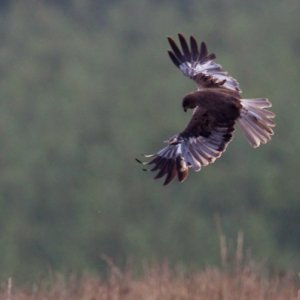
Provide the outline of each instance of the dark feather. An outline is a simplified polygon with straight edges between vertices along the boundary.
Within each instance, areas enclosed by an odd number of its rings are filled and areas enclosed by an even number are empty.
[[[206,42],[201,42],[200,51],[200,61],[203,62],[206,60],[208,53],[207,47],[205,43]]]
[[[212,60],[216,59],[216,55],[214,53],[210,53],[212,54],[207,55],[207,59],[205,60],[209,61],[207,60]]]
[[[172,38],[168,37],[168,40],[171,47],[174,53],[174,54],[179,62],[181,63],[185,61],[184,58],[183,54],[181,52],[177,46],[175,42]]]
[[[161,169],[166,162],[166,159],[162,157],[158,156],[157,157],[156,163],[155,161],[154,164],[155,164],[154,167],[149,171],[156,171]]]
[[[158,179],[164,176],[167,172],[169,163],[169,159],[164,159],[164,160],[160,167],[160,170],[154,178],[154,179]]]
[[[186,40],[183,35],[179,33],[178,35],[181,46],[185,57],[185,60],[190,62],[191,61],[191,57],[192,57],[191,53],[189,49],[189,47]]]
[[[193,36],[191,36],[190,39],[190,43],[192,55],[192,60],[194,61],[198,60],[199,56],[199,51],[198,47],[197,42]]]
[[[167,176],[164,182],[164,185],[167,185],[175,178],[177,174],[176,169],[176,165],[174,160],[171,160],[169,163],[167,174]]]
[[[169,56],[172,61],[175,65],[177,67],[179,67],[180,63],[180,62],[177,58],[172,51],[168,51]]]

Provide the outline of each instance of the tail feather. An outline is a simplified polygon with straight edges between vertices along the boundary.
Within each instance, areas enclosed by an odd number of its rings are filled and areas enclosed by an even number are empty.
[[[271,102],[267,99],[260,98],[258,99],[241,99],[242,108],[240,117],[238,120],[239,125],[245,134],[248,141],[254,148],[258,147],[260,144],[264,144],[268,142],[271,138],[274,133],[272,128],[276,126],[273,120],[276,114],[266,109],[272,106]]]

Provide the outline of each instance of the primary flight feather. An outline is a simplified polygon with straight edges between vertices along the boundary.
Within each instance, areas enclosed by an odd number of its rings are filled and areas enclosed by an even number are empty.
[[[255,148],[262,144],[267,143],[271,138],[275,124],[273,119],[276,115],[268,109],[271,105],[270,101],[264,98],[250,99],[242,99],[239,83],[224,70],[221,65],[215,63],[215,54],[209,54],[205,42],[201,42],[200,46],[192,35],[188,43],[182,34],[178,33],[180,48],[172,38],[168,38],[171,49],[168,53],[172,61],[182,72],[186,76],[192,79],[197,83],[198,89],[186,95],[182,101],[183,110],[193,109],[192,118],[183,131],[175,135],[166,141],[167,145],[156,153],[144,156],[150,161],[144,162],[137,159],[138,163],[151,167],[147,170],[157,172],[155,179],[165,176],[164,185],[168,184],[177,177],[181,183],[188,177],[189,167],[196,171],[200,171],[201,167],[212,163],[222,155],[231,139],[236,122],[239,124],[249,143]]]

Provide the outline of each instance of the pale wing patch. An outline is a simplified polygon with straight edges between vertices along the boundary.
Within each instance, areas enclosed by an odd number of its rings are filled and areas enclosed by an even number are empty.
[[[170,183],[176,176],[181,183],[188,177],[188,169],[191,168],[196,172],[200,171],[202,167],[214,162],[218,158],[220,157],[225,150],[232,137],[233,127],[216,127],[211,133],[209,137],[197,136],[199,137],[183,137],[180,135],[176,135],[168,140],[168,145],[154,154],[145,156],[147,158],[151,158],[151,160],[147,162],[142,162],[138,159],[137,161],[145,166],[154,166],[146,171],[156,171],[159,173],[153,178],[157,179],[166,175],[164,185]]]
[[[203,41],[199,47],[194,37],[190,36],[190,43],[189,45],[182,34],[178,34],[181,50],[172,38],[168,38],[172,51],[168,51],[170,57],[174,64],[182,71],[184,75],[196,81],[200,88],[209,87],[219,87],[221,86],[231,90],[241,92],[238,81],[229,75],[222,67],[222,66],[214,62],[215,54],[208,54],[206,45]]]

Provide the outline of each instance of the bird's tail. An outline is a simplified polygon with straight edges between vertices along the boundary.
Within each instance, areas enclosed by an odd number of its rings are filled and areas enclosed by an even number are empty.
[[[254,148],[258,147],[261,143],[265,144],[269,141],[274,133],[272,128],[275,126],[273,119],[276,115],[274,113],[266,109],[272,106],[271,102],[267,99],[263,98],[259,98],[255,99],[241,99],[242,108],[240,118],[237,120],[248,141]]]

